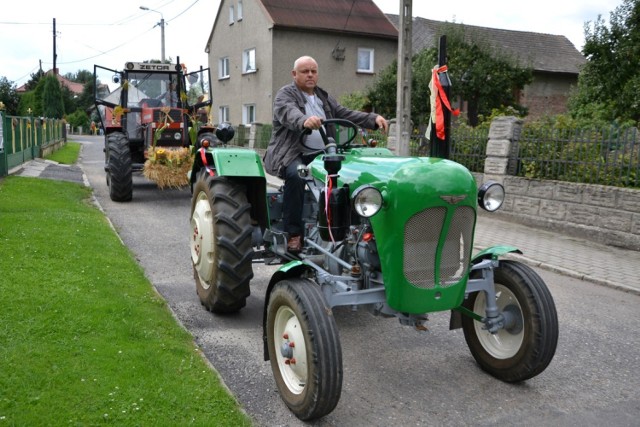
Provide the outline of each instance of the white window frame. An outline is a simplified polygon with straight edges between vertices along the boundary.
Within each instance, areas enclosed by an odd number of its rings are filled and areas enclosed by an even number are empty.
[[[226,79],[230,78],[230,60],[228,56],[226,57],[221,57],[219,60],[218,75],[219,79]]]
[[[375,49],[371,48],[357,48],[357,73],[374,73],[374,69]],[[366,64],[361,63],[361,55],[368,55],[368,63],[366,68],[363,66]]]
[[[229,7],[229,25],[233,25],[234,23],[234,7],[235,6],[231,5]]]
[[[243,106],[242,119],[244,125],[249,125],[254,122],[256,121],[256,104],[244,104]]]
[[[243,50],[242,59],[242,73],[245,74],[249,73],[253,73],[257,71],[256,60],[256,50],[257,49],[253,48]]]
[[[229,122],[229,115],[230,111],[229,110],[229,106],[224,105],[226,106],[219,106],[218,111],[218,118],[219,124],[226,122]]]
[[[242,0],[238,0],[237,9],[237,21],[241,21],[243,18],[243,4]]]

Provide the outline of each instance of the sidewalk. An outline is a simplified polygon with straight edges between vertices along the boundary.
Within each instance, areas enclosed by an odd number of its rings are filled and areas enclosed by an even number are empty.
[[[90,185],[82,169],[76,165],[69,165],[61,164],[57,162],[40,158],[36,158],[13,169],[9,170],[9,175],[16,175],[30,177],[36,177],[80,183],[88,187]]]
[[[490,213],[478,214],[474,247],[479,250],[492,245],[505,244],[514,246],[522,251],[522,255],[512,255],[527,264],[576,278],[630,292],[640,295],[640,252],[608,246],[589,241],[493,218]]]
[[[498,219],[490,214],[481,212],[478,216],[474,246],[475,252],[493,245],[510,245],[522,250],[522,255],[509,255],[529,265],[605,286],[640,295],[640,252],[621,249],[518,224]],[[17,175],[70,181],[90,186],[81,167],[63,165],[41,159],[35,159],[9,172]],[[267,175],[268,185],[278,188],[283,182],[275,177]]]

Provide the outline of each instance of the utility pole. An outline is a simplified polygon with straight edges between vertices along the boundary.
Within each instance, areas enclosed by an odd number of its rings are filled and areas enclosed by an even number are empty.
[[[56,20],[57,19],[53,18],[53,70],[54,76],[57,75],[57,67],[56,63],[57,58],[56,45]]]
[[[398,61],[397,80],[397,99],[396,122],[396,131],[397,155],[402,156],[409,156],[409,141],[412,130],[411,117],[412,61],[412,0],[400,0]]]
[[[149,7],[143,6],[138,7],[142,10],[148,11],[152,11],[160,14],[161,18],[160,22],[155,25],[159,25],[161,29],[161,62],[164,63],[165,61],[165,21],[162,13],[156,10],[148,8]]]

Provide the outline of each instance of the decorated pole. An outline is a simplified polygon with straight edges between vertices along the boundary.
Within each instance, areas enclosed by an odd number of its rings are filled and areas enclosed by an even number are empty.
[[[446,36],[442,35],[439,41],[439,54],[438,65],[433,69],[432,78],[430,86],[431,90],[431,115],[430,138],[431,143],[430,156],[448,159],[451,153],[450,131],[451,127],[451,114],[458,115],[459,109],[452,110],[449,101],[451,87],[451,83],[447,71]]]

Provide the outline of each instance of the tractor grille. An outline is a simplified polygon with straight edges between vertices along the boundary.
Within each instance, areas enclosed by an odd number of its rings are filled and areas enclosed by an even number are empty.
[[[173,121],[178,123],[182,122],[182,110],[178,109],[171,109],[169,112],[169,116]],[[153,122],[164,122],[165,118],[165,114],[159,109],[155,109],[153,112]]]
[[[455,209],[443,246],[439,246],[439,239],[445,223],[447,208],[443,207],[431,208],[418,213],[411,217],[405,226],[404,239],[404,256],[403,265],[405,278],[413,285],[419,288],[428,289],[434,288],[436,284],[436,271],[440,273],[439,286],[444,287],[450,286],[458,282],[463,277],[470,262],[473,226],[475,221],[475,213],[473,208],[466,206],[462,206]],[[436,266],[437,254],[440,254],[440,263]]]

